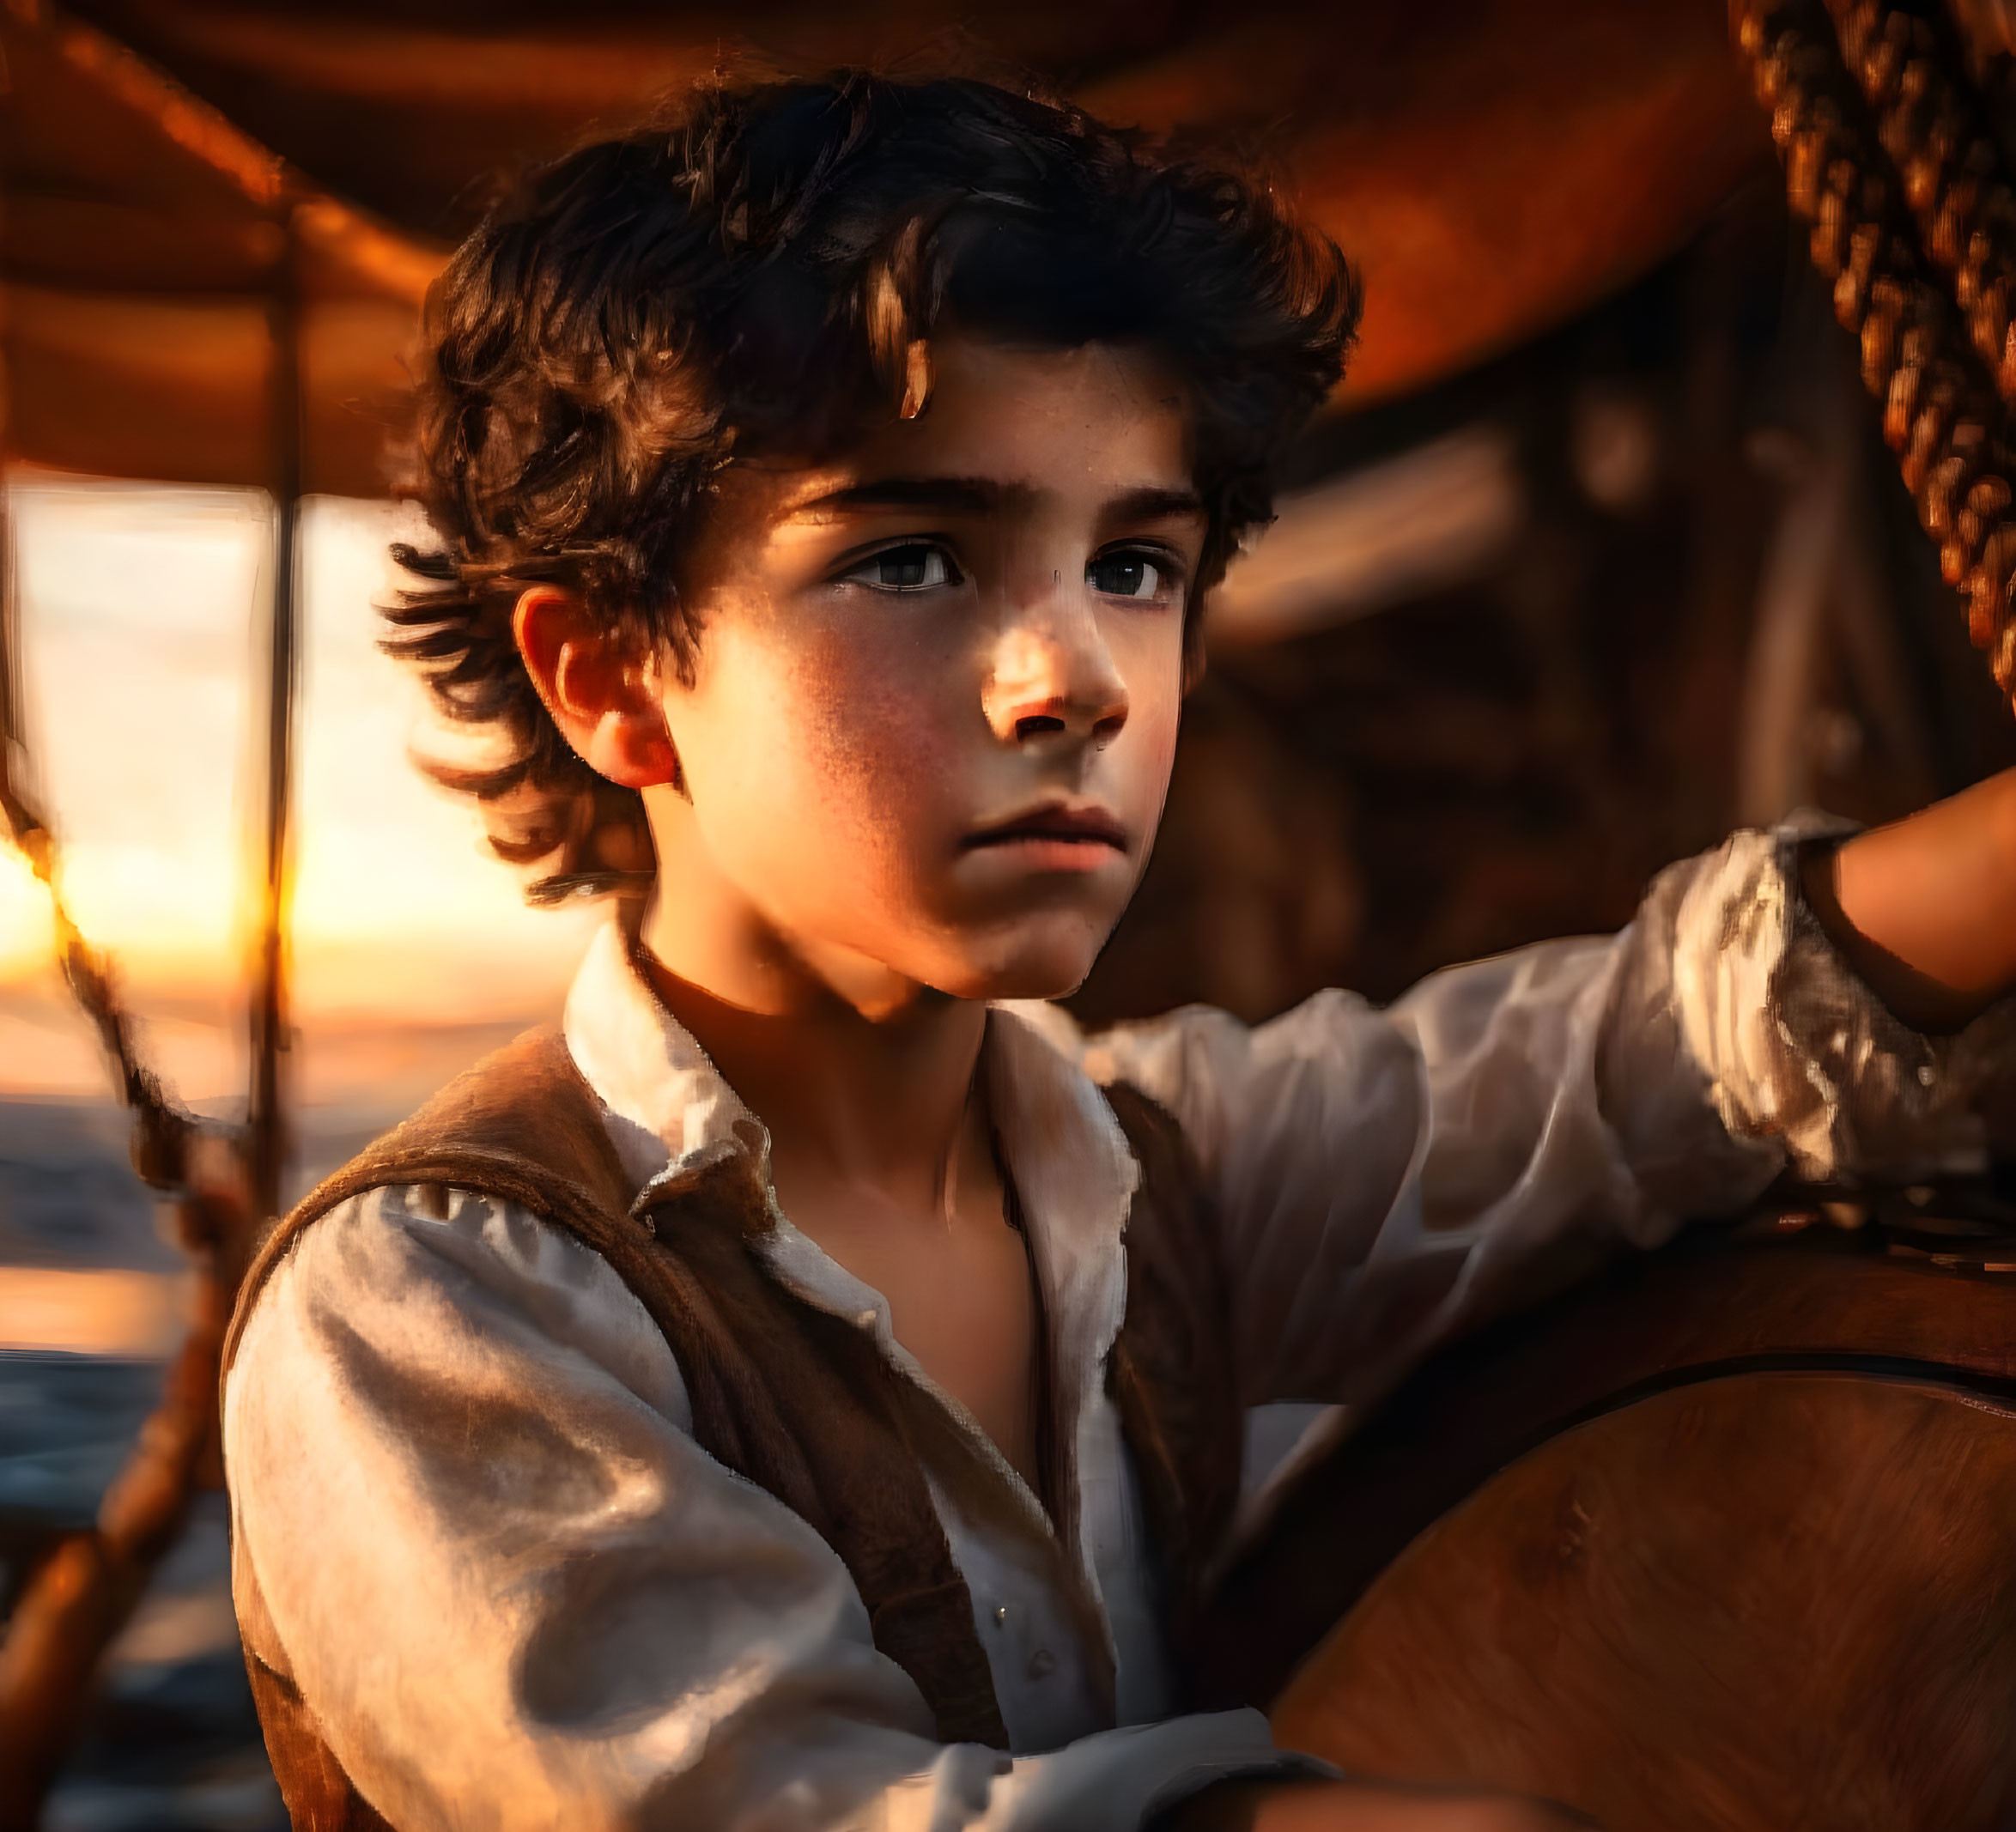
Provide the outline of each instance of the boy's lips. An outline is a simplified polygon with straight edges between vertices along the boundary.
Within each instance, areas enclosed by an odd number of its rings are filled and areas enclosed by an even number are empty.
[[[1107,851],[1125,854],[1128,849],[1126,829],[1110,811],[1096,804],[1076,804],[1057,800],[1044,803],[971,831],[961,844],[966,852],[1010,846],[1049,851],[1059,848],[1072,862],[1091,865]]]

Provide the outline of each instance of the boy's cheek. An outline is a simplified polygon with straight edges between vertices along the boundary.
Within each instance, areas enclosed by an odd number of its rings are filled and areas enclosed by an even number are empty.
[[[1132,734],[1122,733],[1122,746],[1130,734],[1138,741],[1128,764],[1127,795],[1150,824],[1149,839],[1159,820],[1171,779],[1181,725],[1179,705],[1165,707],[1150,706],[1139,719]]]
[[[795,877],[823,877],[829,896],[909,902],[951,858],[970,814],[960,799],[970,787],[974,768],[943,711],[900,690],[900,684],[854,676],[829,681],[797,697],[792,715],[770,729],[744,756],[744,782],[761,783],[770,828],[786,856],[778,863]]]

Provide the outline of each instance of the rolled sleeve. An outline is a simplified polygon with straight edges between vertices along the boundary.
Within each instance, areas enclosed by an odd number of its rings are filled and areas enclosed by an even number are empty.
[[[1809,840],[1849,832],[1845,825],[1808,815],[1770,833],[1740,833],[1717,852],[1671,871],[1650,900],[1672,909],[1674,1002],[1688,1050],[1704,1070],[1713,1107],[1730,1137],[1776,1148],[1801,1178],[1816,1184],[1912,1180],[1982,1168],[1987,1150],[1980,1104],[2007,1076],[2001,1068],[2016,1038],[2016,1007],[2005,1000],[1954,1035],[1928,1036],[1902,1022],[1861,980],[1826,936],[1800,890],[1799,851]]]
[[[669,1348],[636,1300],[598,1257],[521,1210],[453,1191],[431,1209],[422,1192],[386,1189],[351,1200],[306,1231],[253,1311],[226,1394],[225,1433],[239,1558],[264,1598],[254,1652],[294,1682],[358,1789],[392,1822],[410,1828],[678,1826],[1124,1827],[1214,1779],[1283,1768],[1259,1714],[1246,1712],[1097,1734],[1039,1756],[938,1744],[915,1684],[874,1647],[865,1610],[841,1560],[804,1520],[707,1455],[691,1436],[684,1386]]]

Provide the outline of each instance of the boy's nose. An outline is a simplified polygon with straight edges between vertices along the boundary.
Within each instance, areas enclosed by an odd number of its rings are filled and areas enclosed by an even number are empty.
[[[1004,743],[1026,743],[1060,732],[1100,743],[1109,741],[1123,726],[1129,711],[1126,685],[1094,620],[1088,616],[1065,623],[1022,622],[1004,630],[997,639],[983,695],[985,713],[994,735]]]

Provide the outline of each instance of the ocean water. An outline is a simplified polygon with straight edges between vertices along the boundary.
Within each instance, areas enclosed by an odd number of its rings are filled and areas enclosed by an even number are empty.
[[[158,1230],[152,1197],[131,1170],[127,1159],[127,1135],[124,1113],[109,1102],[0,1097],[0,1277],[8,1265],[112,1267],[170,1272],[182,1265],[179,1252]]]

